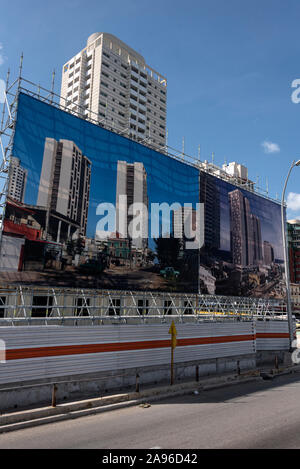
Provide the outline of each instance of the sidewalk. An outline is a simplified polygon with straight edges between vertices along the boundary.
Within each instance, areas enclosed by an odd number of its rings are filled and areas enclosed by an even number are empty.
[[[220,387],[272,378],[279,375],[288,374],[300,371],[300,366],[289,366],[284,368],[274,369],[267,368],[258,370],[251,370],[247,372],[243,372],[239,375],[233,373],[210,377],[200,378],[198,382],[189,382],[165,386],[148,388],[139,392],[133,392],[120,394],[116,394],[99,398],[86,399],[73,402],[59,404],[55,407],[50,406],[1,414],[0,419],[0,433],[36,426],[59,421],[78,418],[82,416],[86,416],[99,413],[152,402],[173,396],[180,396],[198,391],[199,392]]]

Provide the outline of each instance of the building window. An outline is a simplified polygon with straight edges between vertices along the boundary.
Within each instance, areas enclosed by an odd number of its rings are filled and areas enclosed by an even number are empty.
[[[75,305],[76,306],[75,311],[75,316],[89,316],[89,313],[88,308],[90,305],[90,298],[84,298],[78,297],[80,298],[76,298]]]
[[[119,298],[112,298],[114,299],[110,299],[110,306],[108,312],[109,316],[113,316],[118,315],[119,317],[120,313],[120,309],[121,301]]]
[[[184,301],[184,305],[183,314],[192,315],[193,313],[193,306],[191,301],[187,300],[188,301]]]
[[[164,300],[164,315],[171,315],[172,313],[172,301],[170,300]]]
[[[147,299],[138,299],[138,303],[137,304],[138,308],[138,312],[140,315],[144,315],[148,314],[149,310],[149,300]]]
[[[52,310],[53,301],[53,297],[47,296],[33,296],[33,304],[32,308],[31,317],[47,317],[51,316]]]
[[[4,307],[6,304],[6,296],[1,296],[0,299],[0,318],[4,318],[5,316],[5,307]]]

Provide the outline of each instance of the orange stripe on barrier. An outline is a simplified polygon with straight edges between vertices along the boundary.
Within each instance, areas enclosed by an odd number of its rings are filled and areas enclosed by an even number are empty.
[[[161,348],[166,348],[171,346],[171,339],[161,340],[115,343],[91,344],[41,347],[31,348],[9,349],[6,350],[6,360],[10,360],[59,356],[97,353],[142,350]],[[236,342],[256,340],[254,335],[237,335],[235,336],[228,336],[181,339],[177,339],[177,346],[189,346]]]
[[[256,338],[260,339],[262,338],[266,338],[270,339],[270,338],[274,339],[279,338],[289,338],[289,333],[257,333],[256,336]]]
[[[177,345],[180,346],[187,346],[196,345],[211,344],[222,343],[235,342],[246,341],[255,340],[255,336],[253,335],[237,335],[235,336],[220,336],[205,338],[197,338],[181,339],[177,339]]]

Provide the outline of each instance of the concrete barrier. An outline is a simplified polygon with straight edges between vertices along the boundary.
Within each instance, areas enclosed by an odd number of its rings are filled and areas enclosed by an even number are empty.
[[[139,375],[139,385],[142,390],[143,386],[154,385],[168,385],[170,381],[170,365],[142,367],[126,370],[120,375],[120,370],[116,371],[79,375],[63,376],[52,379],[44,379],[19,383],[11,383],[0,386],[0,412],[7,410],[39,405],[51,405],[53,384],[57,385],[56,399],[57,403],[63,403],[70,399],[81,398],[90,396],[97,397],[102,397],[112,392],[116,392],[121,390],[132,391],[136,390],[136,376]],[[187,381],[195,381],[200,377],[213,376],[231,372],[237,373],[256,369],[256,354],[249,354],[240,356],[184,362],[175,365],[175,383]]]

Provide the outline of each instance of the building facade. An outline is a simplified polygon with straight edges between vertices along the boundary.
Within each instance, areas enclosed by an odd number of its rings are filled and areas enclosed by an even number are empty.
[[[206,248],[213,250],[218,250],[220,246],[220,195],[216,178],[208,174],[201,170],[200,175],[200,203],[204,203],[204,209],[205,243]]]
[[[181,244],[181,248],[184,249],[186,240],[190,240],[195,241],[195,235],[197,220],[197,214],[195,209],[189,206],[185,206],[177,210],[172,211],[172,233],[174,237],[180,239],[182,243]]]
[[[262,251],[262,245],[261,226],[260,219],[251,212],[250,202],[238,188],[228,194],[230,205],[230,222],[231,240],[232,260],[234,264],[242,266],[250,266],[257,265],[263,262]]]
[[[230,219],[231,241],[232,260],[234,264],[242,266],[250,265],[252,256],[251,235],[251,220],[250,205],[248,199],[244,197],[240,190],[236,189],[228,194],[230,203]]]
[[[38,193],[37,204],[40,207],[45,207],[50,211],[55,212],[63,216],[65,220],[76,223],[79,227],[79,234],[85,236],[86,232],[89,202],[91,170],[91,162],[72,141],[60,139],[60,141],[50,138],[46,138],[45,142],[43,160]]]
[[[27,177],[28,171],[22,167],[20,163],[20,159],[16,157],[11,157],[10,166],[10,170],[8,186],[8,196],[18,202],[24,202],[25,191],[26,189]]]
[[[264,241],[264,245],[263,243],[264,249],[264,263],[267,265],[269,265],[273,263],[274,261],[274,250],[272,245],[268,241]]]
[[[148,246],[148,209],[149,204],[147,188],[147,175],[143,163],[137,162],[131,164],[124,161],[118,161],[117,168],[116,213],[116,231],[122,238],[132,238],[132,247],[139,249],[146,249]],[[137,233],[133,233],[133,220],[137,218],[139,221],[137,228]],[[132,204],[136,204],[134,209]]]
[[[152,145],[160,150],[166,146],[166,127],[167,79],[147,65],[143,57],[116,37],[107,33],[94,33],[88,39],[86,47],[64,65],[62,72],[61,97],[61,106],[67,108],[83,118],[96,121],[110,129],[122,133],[143,143]]]
[[[300,284],[300,220],[289,220],[287,224],[288,245],[289,253],[290,278],[291,283]]]

